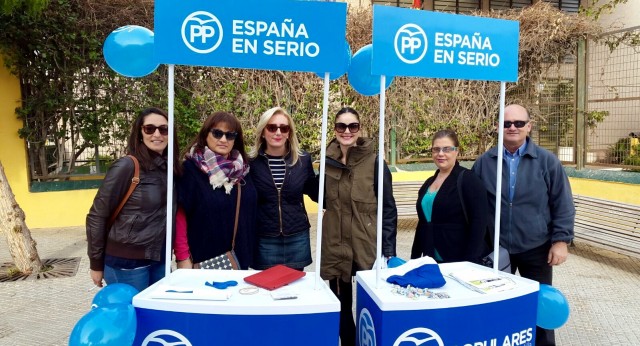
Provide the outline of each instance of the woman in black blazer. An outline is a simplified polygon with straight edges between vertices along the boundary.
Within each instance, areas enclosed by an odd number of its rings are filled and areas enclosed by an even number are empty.
[[[433,135],[431,152],[434,162],[438,168],[434,176],[427,179],[419,191],[416,206],[419,219],[411,252],[411,258],[418,258],[424,256],[430,256],[440,263],[464,261],[479,263],[481,258],[488,250],[484,240],[489,217],[488,213],[487,192],[481,180],[469,170],[459,165],[457,158],[459,151],[459,142],[455,132],[448,129],[439,131]]]

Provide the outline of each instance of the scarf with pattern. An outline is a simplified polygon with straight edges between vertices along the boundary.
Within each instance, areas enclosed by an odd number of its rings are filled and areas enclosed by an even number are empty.
[[[202,171],[207,174],[210,183],[214,189],[224,186],[226,194],[229,194],[236,183],[247,175],[249,171],[249,166],[243,162],[243,159],[238,150],[233,149],[227,158],[214,152],[207,147],[204,148],[204,152],[197,149],[194,145],[186,156],[189,159],[195,162]]]

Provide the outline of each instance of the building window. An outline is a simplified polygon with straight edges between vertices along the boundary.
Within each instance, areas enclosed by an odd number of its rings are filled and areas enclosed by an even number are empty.
[[[438,11],[442,11],[456,13],[469,13],[480,9],[480,0],[434,0],[434,10]]]

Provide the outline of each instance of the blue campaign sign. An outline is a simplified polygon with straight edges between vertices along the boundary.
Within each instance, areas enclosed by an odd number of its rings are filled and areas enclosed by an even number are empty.
[[[270,1],[247,0],[240,2],[233,0],[197,0],[193,1],[171,0],[155,0],[155,52],[158,63],[172,64],[297,71],[342,73],[347,69],[342,59],[335,59],[344,55],[346,35],[346,3],[293,1],[284,0]]]
[[[519,23],[514,21],[400,8],[388,6],[373,5],[373,42],[372,75],[404,76],[513,82],[518,80]]]

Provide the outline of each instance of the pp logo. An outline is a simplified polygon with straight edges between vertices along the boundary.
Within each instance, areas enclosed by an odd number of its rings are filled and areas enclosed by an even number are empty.
[[[419,346],[444,346],[444,343],[441,338],[437,333],[430,329],[426,328],[415,328],[408,330],[399,336],[394,343],[393,346],[408,346],[412,345]]]
[[[394,40],[394,46],[396,54],[400,60],[408,64],[414,64],[422,60],[427,51],[428,42],[426,34],[422,28],[415,24],[405,24],[397,31]]]
[[[360,313],[360,315],[358,323],[359,329],[358,333],[359,343],[360,346],[375,346],[376,344],[375,329],[372,318],[369,312],[366,308],[363,308]]]
[[[158,330],[148,335],[142,342],[142,346],[152,346],[156,345],[169,346],[192,346],[191,342],[187,338],[181,334],[175,331],[169,330]]]
[[[205,54],[216,50],[222,41],[223,33],[222,24],[215,15],[205,11],[197,11],[190,14],[183,22],[181,31],[183,41],[188,48],[195,52]]]

